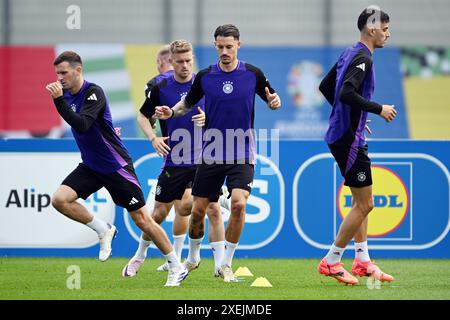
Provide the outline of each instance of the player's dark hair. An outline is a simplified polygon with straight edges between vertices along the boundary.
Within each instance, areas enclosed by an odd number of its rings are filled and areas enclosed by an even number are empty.
[[[376,24],[377,22],[382,23],[388,23],[390,19],[389,15],[376,6],[369,6],[368,8],[364,9],[360,15],[359,15],[357,23],[358,28],[361,32],[368,24]],[[376,19],[378,19],[381,21],[376,21]]]
[[[225,24],[216,28],[214,35],[214,39],[217,39],[218,36],[224,37],[228,37],[231,36],[235,38],[233,39],[239,40],[240,34],[239,30],[235,25],[231,24]]]
[[[75,52],[71,51],[65,51],[59,55],[54,61],[54,66],[56,66],[63,62],[67,62],[74,68],[77,66],[82,65],[82,61],[80,56]]]

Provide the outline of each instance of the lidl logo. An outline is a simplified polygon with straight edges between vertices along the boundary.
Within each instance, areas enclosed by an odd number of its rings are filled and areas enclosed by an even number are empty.
[[[373,237],[380,237],[392,234],[401,227],[408,215],[410,206],[410,202],[409,191],[404,180],[395,170],[401,169],[398,165],[389,167],[381,165],[374,165],[372,168],[372,175],[373,183],[372,190],[373,194],[374,208],[369,215],[368,230],[368,236]],[[352,207],[352,196],[349,187],[344,186],[342,182],[337,194],[337,205],[339,214],[342,219],[346,217]],[[407,171],[403,170],[407,175]]]
[[[447,239],[450,228],[450,174],[445,164],[439,159],[429,154],[393,152],[378,153],[374,152],[369,155],[372,160],[372,188],[374,208],[368,217],[368,232],[371,250],[395,250],[398,255],[408,256],[405,250],[423,250],[433,247]],[[338,166],[330,153],[318,153],[303,161],[295,174],[293,182],[293,223],[300,237],[311,247],[328,250],[330,246],[335,240],[344,217],[348,215],[352,205],[352,198],[349,188],[345,186]],[[374,142],[372,143],[386,149],[386,142]],[[403,142],[395,145],[388,151],[399,149]],[[416,146],[415,142],[407,147]],[[349,243],[349,249],[354,246]]]

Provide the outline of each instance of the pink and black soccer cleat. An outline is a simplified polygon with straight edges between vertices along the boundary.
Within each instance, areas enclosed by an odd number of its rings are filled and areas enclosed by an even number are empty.
[[[328,264],[325,258],[324,259],[323,258],[318,266],[318,272],[323,275],[332,277],[339,281],[340,282],[347,284],[354,285],[358,284],[358,280],[352,275],[344,269],[343,264],[344,263],[339,262],[332,265]]]
[[[355,259],[352,266],[352,274],[356,276],[364,277],[365,276],[370,277],[374,277],[379,280],[383,282],[390,282],[395,280],[394,277],[381,271],[381,270],[376,264],[371,261],[363,262],[356,258]]]

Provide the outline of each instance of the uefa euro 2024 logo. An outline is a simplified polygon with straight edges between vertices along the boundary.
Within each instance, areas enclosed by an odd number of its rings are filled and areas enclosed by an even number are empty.
[[[320,63],[309,61],[305,61],[293,65],[290,70],[288,76],[288,86],[287,90],[291,98],[294,105],[299,108],[311,108],[320,107],[323,102],[323,97],[318,89],[323,73],[323,69]]]

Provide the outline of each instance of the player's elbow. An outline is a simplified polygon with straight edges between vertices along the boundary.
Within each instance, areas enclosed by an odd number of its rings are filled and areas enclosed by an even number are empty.
[[[93,124],[95,120],[95,119],[89,116],[85,115],[82,115],[78,118],[74,119],[73,123],[71,125],[74,130],[78,133],[81,134],[86,133],[90,129]]]
[[[77,133],[81,134],[86,133],[89,129],[89,127],[83,124],[79,124],[81,125],[77,125],[72,127]]]
[[[146,117],[140,112],[139,112],[136,119],[139,124],[143,123],[142,122],[147,120],[148,121]]]
[[[319,91],[325,96],[326,96],[327,88],[326,82],[323,80],[322,80],[319,85]]]
[[[140,112],[139,112],[137,116],[137,122],[141,128],[145,128],[147,123],[151,123],[150,124],[154,129],[154,125],[156,122],[155,120],[151,118],[147,118],[145,115]]]

